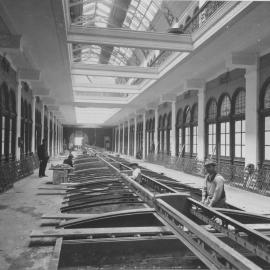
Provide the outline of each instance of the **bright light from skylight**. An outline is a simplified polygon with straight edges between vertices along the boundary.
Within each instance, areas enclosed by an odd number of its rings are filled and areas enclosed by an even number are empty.
[[[74,144],[77,146],[81,146],[82,144],[83,137],[75,137]]]
[[[78,125],[79,124],[90,124],[88,125],[95,124],[102,124],[120,110],[120,108],[81,108],[75,107],[75,112]]]

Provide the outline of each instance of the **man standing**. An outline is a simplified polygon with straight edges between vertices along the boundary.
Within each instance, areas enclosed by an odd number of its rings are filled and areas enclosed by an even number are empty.
[[[42,144],[38,147],[38,155],[40,163],[39,172],[39,177],[47,177],[47,175],[45,175],[45,172],[48,160],[49,160],[49,156],[47,150],[47,141],[45,138],[42,140]]]
[[[216,207],[221,208],[225,207],[226,203],[226,197],[224,188],[224,184],[225,180],[224,179],[221,175],[216,172],[216,163],[212,160],[207,160],[205,163],[205,168],[207,172],[207,175],[204,184],[202,192],[202,203],[210,207]]]

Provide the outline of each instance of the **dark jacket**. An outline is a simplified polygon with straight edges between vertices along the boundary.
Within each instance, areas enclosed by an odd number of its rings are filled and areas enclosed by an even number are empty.
[[[67,158],[67,159],[64,160],[63,164],[66,164],[71,166],[72,168],[73,166],[72,159]]]
[[[41,144],[38,148],[37,155],[38,153],[39,160],[44,160],[49,158],[48,151],[47,153],[47,148],[45,144]]]

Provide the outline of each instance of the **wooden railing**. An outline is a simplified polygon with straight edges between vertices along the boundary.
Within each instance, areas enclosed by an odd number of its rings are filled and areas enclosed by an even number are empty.
[[[230,164],[218,163],[217,166],[217,170],[224,178],[227,184],[235,187],[253,192],[259,193],[266,196],[270,196],[270,170],[265,168],[257,169],[250,173],[245,169],[243,165],[234,165]],[[182,171],[186,173],[198,176],[203,177],[205,176],[204,161],[192,158],[182,157],[173,157],[163,154],[151,154],[147,156],[147,161],[157,164],[162,165],[168,168],[177,170]]]
[[[12,187],[15,182],[23,178],[32,174],[34,170],[35,169],[39,167],[39,162],[38,158],[36,154],[32,154],[34,155],[26,156],[18,161],[13,161],[1,164],[0,165],[0,192],[3,192]]]

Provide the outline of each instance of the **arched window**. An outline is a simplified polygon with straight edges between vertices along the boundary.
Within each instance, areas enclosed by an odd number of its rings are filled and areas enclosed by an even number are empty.
[[[243,89],[239,89],[241,90],[236,90],[235,94],[233,98],[234,103],[233,101],[234,106],[233,110],[234,114],[234,157],[237,158],[245,158],[245,90]]]
[[[124,154],[128,154],[127,150],[128,146],[128,126],[126,126],[128,125],[124,126]]]
[[[150,153],[154,153],[155,148],[154,141],[155,124],[155,118],[152,118],[150,121],[150,129],[149,144],[149,151]]]
[[[129,155],[133,156],[134,152],[134,125],[132,125],[134,124],[130,125],[130,144],[129,151],[130,149]]]
[[[207,141],[207,155],[211,156],[212,158],[215,154],[216,156],[216,132],[217,112],[217,104],[215,100],[216,99],[210,99],[210,100],[207,105],[206,120]]]
[[[191,128],[192,134],[192,154],[193,156],[197,156],[198,137],[198,105],[196,104],[194,104],[192,110]]]
[[[167,116],[165,113],[162,119],[162,131],[161,146],[161,152],[164,153],[165,153],[166,149],[166,145],[165,145],[167,141],[166,135],[167,135],[166,129],[167,127]]]
[[[143,143],[145,143],[146,157],[149,153],[149,138],[150,130],[149,128],[150,124],[150,120],[148,120],[150,119],[146,120],[146,124],[145,135],[146,142]]]
[[[263,147],[263,160],[266,161],[270,161],[270,83],[268,80],[266,84],[263,88],[262,90],[263,95],[261,104],[263,105],[263,108],[261,116],[262,116],[262,123],[264,128]]]
[[[11,88],[10,93],[10,123],[9,146],[9,150],[12,161],[13,160],[15,159],[16,145],[16,120],[17,116],[16,109],[16,99],[14,91]]]
[[[10,107],[9,93],[8,88],[6,83],[3,83],[0,88],[0,93],[2,102],[1,111],[1,160],[6,160],[8,159],[9,151],[9,145],[8,141],[9,137],[9,105]]]
[[[191,153],[191,119],[191,115],[190,108],[191,107],[187,106],[184,111],[184,150],[185,156],[189,156]]]
[[[179,109],[177,113],[176,122],[176,151],[177,155],[181,155],[183,150],[182,147],[182,130],[183,120],[183,116],[182,109]]]
[[[219,134],[220,138],[220,156],[223,157],[230,157],[230,121],[231,107],[231,103],[230,99],[228,95],[223,95],[225,96],[221,97],[220,104],[219,119],[220,117],[220,130]]]

